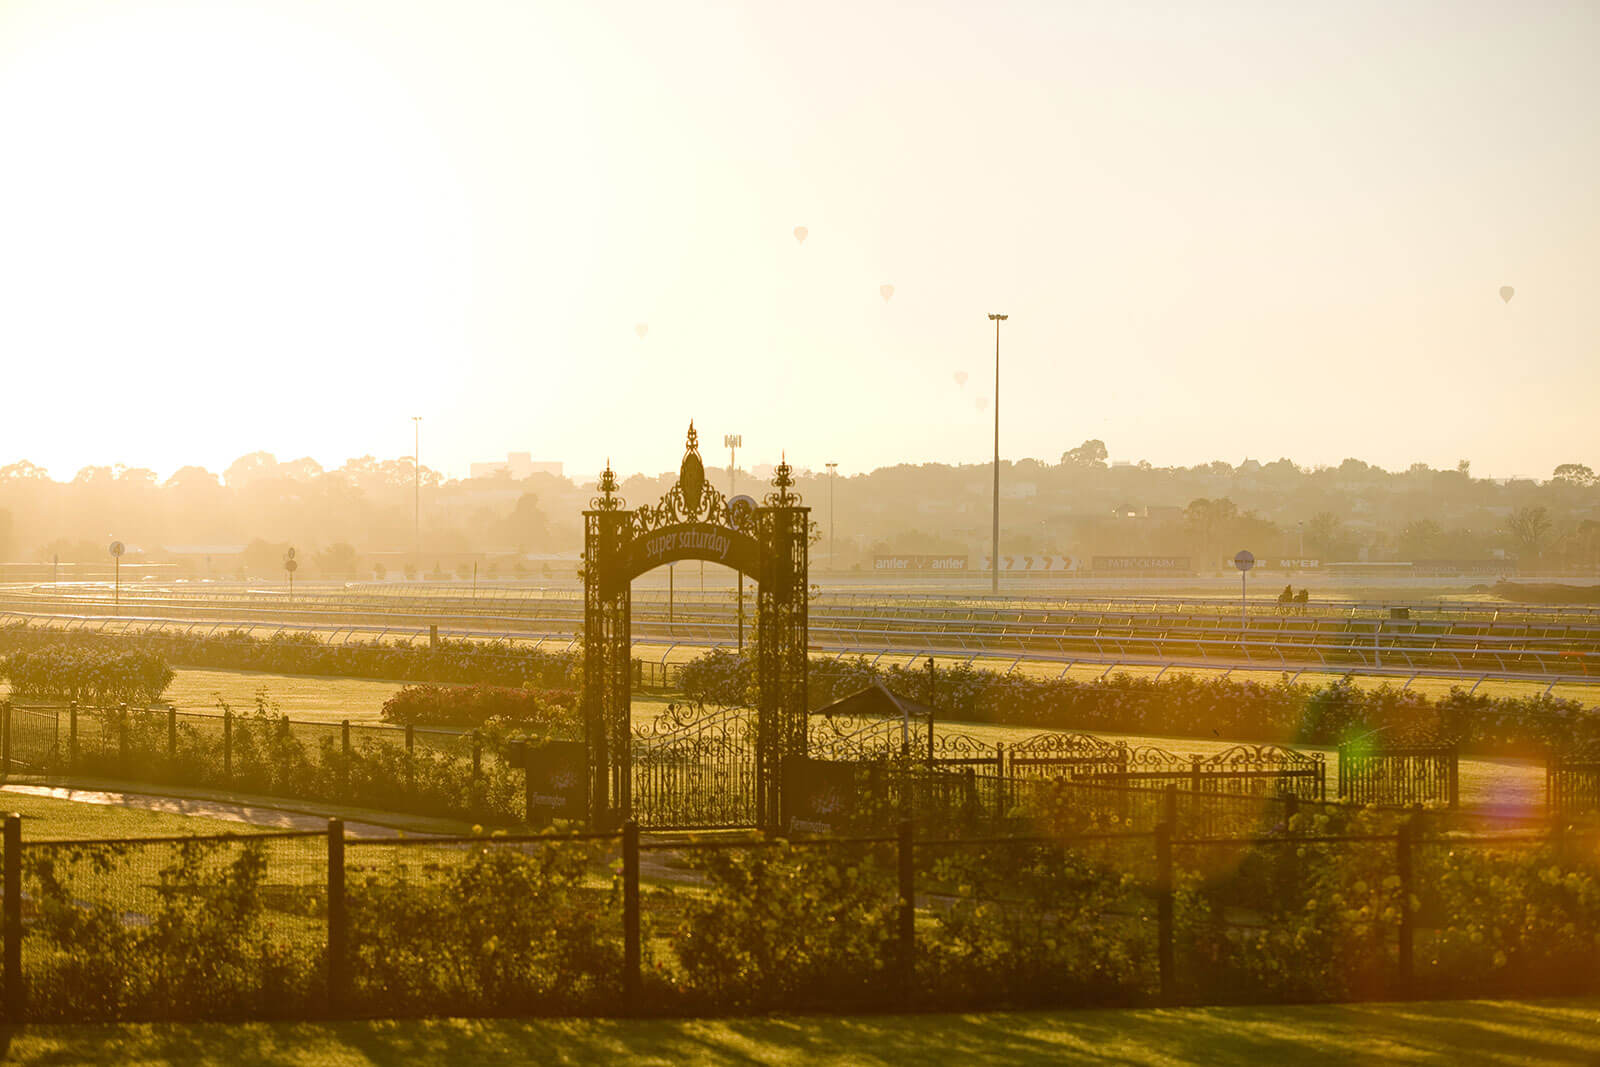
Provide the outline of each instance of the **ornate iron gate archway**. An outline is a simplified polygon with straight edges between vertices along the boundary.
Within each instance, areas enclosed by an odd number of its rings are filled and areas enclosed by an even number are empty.
[[[756,636],[760,693],[756,729],[756,814],[761,826],[781,826],[781,766],[786,756],[806,753],[809,511],[793,491],[792,467],[781,462],[763,504],[728,499],[707,483],[692,420],[677,482],[656,505],[627,510],[609,462],[585,518],[585,607],[583,709],[591,779],[590,824],[606,828],[632,815],[631,678],[631,583],[636,577],[663,564],[690,559],[720,563],[741,572],[758,583]]]

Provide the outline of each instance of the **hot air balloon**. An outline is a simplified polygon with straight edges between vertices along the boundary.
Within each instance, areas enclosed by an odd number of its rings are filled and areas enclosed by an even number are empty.
[[[645,338],[648,332],[648,325],[645,323],[639,323],[633,328],[638,337],[641,341]]]
[[[954,371],[953,377],[958,386],[964,386],[968,378],[967,372],[963,370]]]
[[[1499,294],[1504,303],[1508,303],[1514,295],[1514,288],[1508,285],[1502,286],[1499,290]]]
[[[880,286],[879,291],[882,298],[885,302],[889,301],[894,294],[894,285],[885,284]]]
[[[797,243],[803,244],[808,234],[808,229],[804,226],[798,226],[792,231]]]
[[[986,396],[981,396],[976,399],[975,404],[977,410],[982,411],[987,409],[989,402],[989,398]]]

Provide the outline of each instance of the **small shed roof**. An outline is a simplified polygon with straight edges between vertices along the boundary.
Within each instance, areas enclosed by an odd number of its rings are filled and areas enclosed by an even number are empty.
[[[820,709],[815,714],[865,719],[890,718],[926,718],[933,710],[929,706],[892,691],[880,681],[876,681]]]

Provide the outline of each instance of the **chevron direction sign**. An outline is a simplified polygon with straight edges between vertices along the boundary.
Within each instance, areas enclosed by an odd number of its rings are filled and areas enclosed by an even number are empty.
[[[1000,568],[1002,572],[1057,573],[1077,569],[1077,562],[1072,556],[1025,554],[1000,555]],[[981,557],[981,567],[985,572],[992,569],[991,556],[985,555]]]

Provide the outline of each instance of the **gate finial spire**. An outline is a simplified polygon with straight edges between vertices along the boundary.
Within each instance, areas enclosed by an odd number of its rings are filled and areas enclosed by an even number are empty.
[[[786,462],[786,450],[781,453],[780,463],[775,470],[775,476],[771,483],[778,491],[774,494],[769,494],[767,498],[769,504],[781,507],[796,506],[800,500],[799,496],[790,491],[794,483],[791,466]]]
[[[608,457],[605,469],[601,474],[597,487],[602,496],[591,500],[591,504],[596,510],[611,511],[617,510],[623,506],[624,501],[616,495],[620,487]]]
[[[687,432],[686,443],[686,451],[698,454],[698,435],[694,425],[693,419],[691,418]]]

